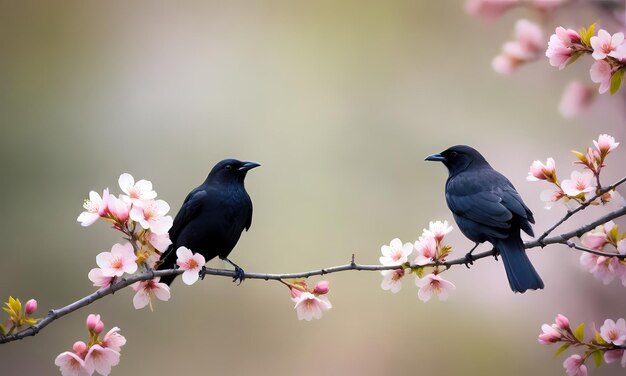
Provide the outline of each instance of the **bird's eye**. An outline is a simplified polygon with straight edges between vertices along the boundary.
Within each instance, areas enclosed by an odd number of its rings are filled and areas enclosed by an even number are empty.
[[[459,154],[455,151],[451,151],[450,153],[450,157],[454,158],[455,157]]]
[[[225,166],[226,171],[227,170],[232,170],[232,165],[228,164]]]

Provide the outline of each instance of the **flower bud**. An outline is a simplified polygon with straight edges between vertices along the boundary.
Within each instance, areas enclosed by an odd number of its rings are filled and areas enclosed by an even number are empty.
[[[98,324],[98,323],[102,322],[100,320],[100,315],[90,314],[87,319],[87,327],[89,331],[95,331],[96,328]]]
[[[76,354],[80,355],[85,353],[86,352],[88,348],[86,344],[82,341],[76,341],[73,346],[73,350]]]
[[[325,294],[329,292],[329,285],[328,281],[321,281],[317,283],[314,289],[313,293],[317,295],[321,295]]]
[[[26,315],[31,315],[37,310],[37,306],[38,306],[37,300],[33,299],[31,299],[26,303],[25,307],[25,311]]]
[[[555,320],[556,323],[558,327],[565,330],[569,330],[570,328],[570,323],[567,317],[564,316],[560,314],[558,314]]]

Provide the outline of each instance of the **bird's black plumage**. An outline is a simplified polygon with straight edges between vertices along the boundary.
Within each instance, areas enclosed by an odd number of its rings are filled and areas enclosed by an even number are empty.
[[[251,225],[253,208],[251,199],[245,189],[244,182],[247,172],[251,169],[260,165],[253,162],[244,162],[233,159],[227,159],[220,162],[213,168],[204,182],[188,194],[174,220],[169,233],[172,244],[162,256],[158,269],[172,269],[176,263],[176,249],[182,246],[189,248],[193,252],[202,254],[207,261],[217,256],[231,263],[236,268],[236,278],[241,279],[244,271],[227,258],[238,241],[243,230],[248,230]],[[174,280],[175,276],[163,276],[160,281],[169,285]]]
[[[510,286],[513,291],[522,293],[529,289],[542,289],[544,284],[528,258],[520,234],[520,229],[534,237],[531,225],[534,221],[533,215],[511,183],[507,178],[492,168],[478,151],[466,145],[456,145],[438,154],[429,155],[425,160],[442,162],[448,169],[449,173],[445,188],[446,201],[461,232],[476,244],[489,241],[502,256]]]

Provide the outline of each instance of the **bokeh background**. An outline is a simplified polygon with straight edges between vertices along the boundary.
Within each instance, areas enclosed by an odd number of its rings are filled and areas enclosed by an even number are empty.
[[[460,142],[475,146],[516,185],[537,218],[536,233],[546,228],[564,214],[564,207],[545,211],[538,195],[547,185],[524,180],[532,160],[555,157],[562,179],[572,170],[570,149],[585,149],[599,133],[610,133],[625,142],[623,97],[605,95],[581,118],[566,121],[556,111],[561,91],[572,77],[588,82],[588,60],[560,72],[543,60],[524,67],[510,79],[492,71],[491,59],[512,36],[515,19],[537,16],[519,8],[490,24],[467,15],[461,1],[186,1],[92,1],[0,1],[0,222],[1,254],[0,297],[37,298],[41,315],[95,291],[87,277],[97,254],[122,239],[102,222],[84,229],[75,221],[90,190],[119,192],[116,179],[123,171],[152,181],[160,197],[171,204],[174,216],[188,191],[202,182],[214,163],[229,156],[259,162],[263,165],[249,174],[246,184],[255,206],[253,225],[232,253],[232,258],[250,272],[297,272],[346,263],[354,252],[357,262],[377,264],[381,246],[396,237],[413,243],[430,220],[453,220],[444,203],[443,186],[447,173],[442,165],[423,162],[424,156]],[[263,375],[408,375],[563,375],[562,358],[551,360],[554,349],[536,343],[540,327],[562,312],[576,324],[626,316],[625,288],[617,281],[606,287],[579,268],[579,254],[561,246],[528,251],[547,288],[541,292],[511,293],[501,263],[486,258],[468,270],[459,266],[444,275],[458,286],[448,301],[420,302],[411,277],[397,295],[380,289],[381,275],[369,271],[329,275],[333,308],[320,321],[298,322],[288,291],[278,283],[250,280],[237,287],[228,278],[211,277],[190,287],[175,281],[170,302],[156,302],[154,312],[132,308],[132,291],[121,291],[57,321],[35,337],[0,346],[1,375],[56,375],[55,357],[87,334],[84,321],[88,313],[100,313],[107,327],[120,326],[128,341],[114,375],[212,374]],[[545,39],[556,24],[576,27],[599,19],[590,11],[548,20]],[[626,151],[620,148],[610,158],[605,183],[623,176]],[[460,258],[472,245],[456,230],[448,238]],[[592,375],[618,375],[624,371],[616,364],[590,370]],[[588,219],[584,214],[561,229],[571,229]]]

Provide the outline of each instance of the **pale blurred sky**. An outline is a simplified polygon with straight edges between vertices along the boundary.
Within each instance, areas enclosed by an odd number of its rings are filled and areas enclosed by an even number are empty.
[[[524,180],[532,160],[554,157],[564,176],[570,173],[573,149],[584,149],[600,133],[610,133],[625,142],[623,96],[603,97],[583,118],[565,121],[556,111],[562,89],[573,78],[589,83],[586,60],[559,72],[542,59],[507,79],[491,71],[491,60],[512,36],[515,19],[536,16],[520,8],[491,24],[467,16],[461,2],[411,1],[362,2],[356,1],[188,1],[86,1],[48,2],[0,0],[0,157],[2,214],[0,233],[3,241],[0,297],[38,298],[41,315],[94,291],[86,275],[95,264],[96,254],[123,240],[102,222],[83,229],[75,220],[89,191],[107,187],[118,194],[117,179],[123,171],[152,181],[161,199],[169,201],[174,216],[187,192],[203,181],[213,164],[228,156],[262,163],[245,181],[255,206],[253,224],[230,256],[250,272],[296,272],[347,263],[354,252],[358,262],[377,263],[381,246],[396,237],[414,242],[431,219],[453,220],[444,203],[443,187],[447,173],[441,165],[423,162],[425,156],[461,142],[475,147],[516,185],[537,218],[536,232],[540,232],[565,213],[563,207],[545,211],[538,194],[548,186]],[[379,273],[351,272],[328,276],[334,308],[319,321],[298,322],[287,290],[277,283],[248,280],[238,287],[225,278],[210,278],[189,288],[175,281],[170,303],[157,302],[155,312],[133,310],[131,291],[122,291],[61,319],[34,337],[0,347],[3,375],[58,375],[54,357],[88,334],[83,323],[88,313],[101,313],[106,327],[119,326],[128,340],[114,375],[170,374],[345,375],[423,374],[428,375],[492,375],[563,374],[562,359],[551,361],[553,349],[536,344],[541,325],[563,312],[574,322],[596,322],[625,316],[624,288],[616,282],[606,287],[578,267],[578,254],[558,246],[529,252],[546,285],[545,291],[514,295],[509,289],[501,263],[490,259],[476,263],[470,270],[456,267],[444,275],[458,286],[448,302],[420,302],[411,277],[398,295],[381,290]],[[624,150],[617,149],[606,172],[606,184],[623,175]],[[448,238],[456,257],[463,256],[472,245],[457,230]],[[596,18],[563,16],[564,25],[574,28]],[[619,375],[622,369],[613,365],[589,372],[595,375]],[[545,38],[558,20],[549,20]]]

